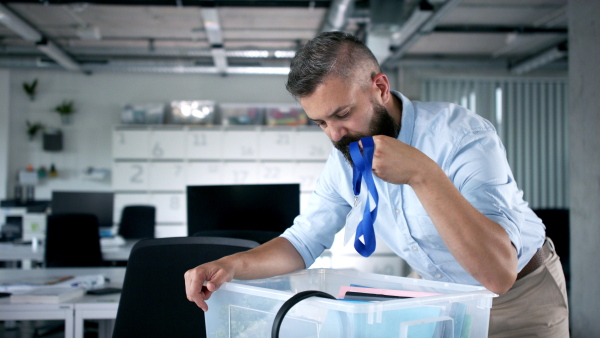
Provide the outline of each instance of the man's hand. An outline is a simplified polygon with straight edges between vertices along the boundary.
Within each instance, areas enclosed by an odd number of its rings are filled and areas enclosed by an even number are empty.
[[[465,270],[485,287],[493,292],[500,294],[504,293],[514,284],[517,273],[517,253],[507,233],[501,226],[484,215],[471,205],[449,179],[439,165],[418,149],[386,136],[373,136],[375,146],[373,162],[373,173],[382,180],[394,184],[407,184],[411,186],[433,223],[447,248]]]
[[[299,253],[289,241],[282,237],[278,237],[253,249],[226,256],[218,260],[203,264],[187,271],[184,275],[187,298],[205,311],[209,310],[206,302],[214,292],[218,290],[223,283],[229,282],[234,278],[242,280],[265,278],[292,272],[305,268],[304,261]]]
[[[189,301],[192,301],[205,312],[209,309],[206,303],[214,291],[218,290],[223,283],[231,281],[234,275],[233,269],[225,264],[221,260],[215,261],[200,265],[195,268],[189,270],[184,274],[186,290],[186,294]]]
[[[411,184],[426,172],[437,167],[436,163],[419,150],[396,139],[387,136],[379,135],[375,135],[373,139],[375,146],[372,166],[374,174],[381,179],[389,183],[400,185],[401,184]]]

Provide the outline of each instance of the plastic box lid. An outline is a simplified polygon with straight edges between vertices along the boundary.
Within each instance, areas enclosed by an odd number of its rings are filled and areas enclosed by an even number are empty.
[[[269,337],[276,313],[284,302],[298,292],[309,290],[323,291],[337,297],[341,287],[355,285],[373,288],[431,293],[439,295],[414,298],[369,302],[326,299],[313,297],[299,302],[287,314],[281,325],[280,337],[487,337],[489,316],[492,300],[496,295],[482,287],[366,273],[349,270],[321,269],[310,269],[273,278],[245,281],[235,280],[222,286],[208,301],[209,311],[205,314],[208,337]]]

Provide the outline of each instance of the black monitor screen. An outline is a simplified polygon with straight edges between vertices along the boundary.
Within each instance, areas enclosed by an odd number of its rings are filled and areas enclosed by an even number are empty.
[[[98,218],[100,227],[112,227],[113,223],[113,206],[114,194],[111,192],[77,192],[55,191],[52,193],[51,208],[53,214],[64,213],[90,213],[96,215]]]
[[[300,204],[300,184],[262,184],[258,185],[229,185],[187,186],[187,217],[188,236],[196,234],[201,231],[239,230],[246,231],[267,231],[281,233],[291,226],[295,217],[299,214]]]

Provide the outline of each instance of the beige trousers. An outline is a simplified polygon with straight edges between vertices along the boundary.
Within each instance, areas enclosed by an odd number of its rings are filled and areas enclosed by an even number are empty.
[[[569,337],[569,321],[568,304],[564,272],[551,240],[547,239],[546,245],[550,245],[552,255],[544,264],[524,277],[516,281],[512,288],[506,293],[494,299],[490,316],[489,337],[553,337],[562,338]]]

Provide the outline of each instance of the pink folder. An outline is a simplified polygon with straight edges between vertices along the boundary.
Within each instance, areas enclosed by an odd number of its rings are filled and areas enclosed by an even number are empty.
[[[414,291],[394,290],[386,289],[381,289],[365,287],[347,286],[341,286],[338,296],[338,299],[344,299],[347,292],[353,292],[369,294],[400,297],[405,297],[410,298],[431,296],[442,295],[438,293],[420,292]]]

